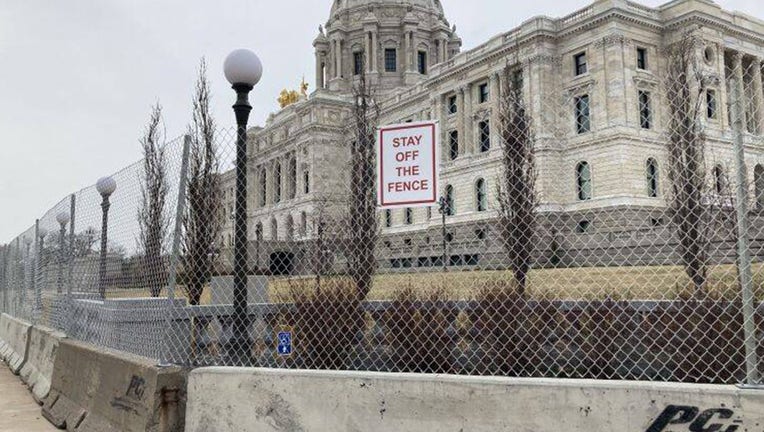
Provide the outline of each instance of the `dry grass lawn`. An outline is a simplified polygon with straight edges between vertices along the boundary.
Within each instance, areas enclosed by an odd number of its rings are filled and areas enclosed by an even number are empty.
[[[601,300],[609,298],[616,300],[674,299],[692,294],[692,286],[682,268],[678,266],[651,266],[647,267],[604,267],[532,270],[527,291],[531,297],[541,299],[572,299]],[[396,292],[404,288],[412,288],[423,293],[436,289],[444,289],[451,299],[472,299],[481,287],[496,281],[506,282],[512,280],[511,272],[503,270],[482,270],[474,271],[432,272],[381,274],[375,276],[374,283],[369,299],[374,300],[392,299]],[[712,266],[708,283],[709,291],[715,296],[732,299],[738,296],[737,270],[734,265]],[[269,283],[270,299],[275,302],[290,302],[290,289],[305,290],[315,288],[315,279],[308,277],[271,277]],[[107,296],[111,298],[129,298],[148,297],[148,291],[141,289],[109,289]],[[764,300],[764,264],[754,264],[754,286],[757,299]],[[208,305],[211,297],[209,287],[202,294],[201,304]],[[325,284],[343,280],[342,276],[323,278]],[[175,292],[176,298],[186,298],[184,290],[179,285]],[[160,296],[165,297],[167,293],[165,288]]]

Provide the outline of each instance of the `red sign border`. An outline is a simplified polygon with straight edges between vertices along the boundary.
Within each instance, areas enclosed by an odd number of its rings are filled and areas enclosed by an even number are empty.
[[[437,174],[439,162],[437,152],[437,121],[397,125],[386,127],[382,127],[378,129],[379,135],[378,145],[379,173],[379,207],[388,207],[403,206],[413,204],[437,204],[438,186],[438,178]],[[409,129],[423,128],[430,127],[432,135],[432,146],[433,162],[432,166],[433,182],[433,196],[432,200],[407,201],[395,202],[384,202],[384,185],[383,183],[384,175],[383,140],[383,136],[385,132]]]

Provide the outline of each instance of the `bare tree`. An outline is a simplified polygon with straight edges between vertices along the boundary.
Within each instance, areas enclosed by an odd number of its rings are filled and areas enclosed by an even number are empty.
[[[354,103],[353,114],[353,123],[350,128],[350,168],[348,210],[344,225],[345,229],[343,246],[347,264],[347,270],[355,285],[359,300],[364,300],[371,290],[377,267],[375,252],[378,235],[376,211],[375,170],[375,135],[379,113],[373,97],[373,91],[365,72],[365,55],[363,57],[358,82],[353,88]]]
[[[139,249],[142,254],[143,277],[149,286],[151,297],[159,297],[166,278],[166,270],[163,258],[163,252],[169,228],[169,218],[166,213],[166,202],[169,189],[166,169],[166,154],[161,142],[163,138],[161,131],[162,107],[157,103],[152,109],[149,121],[140,140],[144,157],[141,184],[141,193],[142,203],[137,215],[140,230],[139,239]]]
[[[702,127],[702,96],[706,89],[706,81],[697,62],[697,38],[690,34],[686,34],[677,42],[671,45],[667,51],[667,64],[666,93],[669,111],[669,118],[667,148],[668,158],[668,177],[670,184],[670,205],[673,212],[672,219],[679,237],[679,251],[684,269],[698,294],[703,293],[706,287],[709,240],[709,220],[708,209],[702,200],[707,193],[706,188],[705,137]]]
[[[503,72],[505,80],[500,92],[499,115],[499,122],[502,169],[498,183],[499,213],[498,221],[503,242],[515,280],[518,294],[524,296],[527,284],[527,277],[530,270],[534,243],[534,233],[536,226],[536,209],[538,202],[535,186],[536,178],[535,155],[535,137],[532,127],[532,119],[526,108],[523,98],[522,79],[522,69],[517,66],[507,66]]]
[[[333,242],[328,238],[334,235],[332,228],[335,225],[328,211],[328,200],[325,196],[317,199],[313,219],[313,238],[309,244],[308,256],[311,264],[311,270],[314,274],[315,280],[316,294],[320,295],[322,281],[322,277],[327,275],[330,272],[332,263],[332,252],[330,248]]]
[[[210,86],[207,77],[206,61],[202,58],[193,101],[193,116],[189,131],[191,142],[187,191],[187,210],[183,218],[183,281],[190,305],[198,305],[205,285],[211,280],[215,258],[214,244],[221,230],[220,210],[221,202],[220,194],[219,161],[215,141],[216,124],[210,113]]]

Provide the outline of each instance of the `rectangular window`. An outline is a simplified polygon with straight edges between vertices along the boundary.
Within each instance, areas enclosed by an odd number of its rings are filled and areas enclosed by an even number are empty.
[[[587,63],[586,53],[580,53],[576,55],[575,54],[574,59],[575,75],[577,76],[585,74],[588,72]]]
[[[710,90],[710,89],[706,91],[707,115],[707,119],[717,119],[717,103],[716,94],[715,90]]]
[[[647,50],[644,48],[637,48],[637,68],[641,70],[647,70],[648,66],[647,57]]]
[[[392,226],[392,215],[391,210],[387,209],[384,213],[384,219],[385,227],[389,227],[388,228]]]
[[[485,152],[489,151],[491,146],[490,139],[490,124],[488,120],[479,122],[480,146],[480,151]]]
[[[479,103],[484,103],[488,101],[489,99],[489,88],[487,83],[486,83],[479,85]]]
[[[353,52],[354,62],[354,75],[359,75],[362,73],[363,63],[363,53],[361,52],[355,52],[354,54]]]
[[[406,225],[411,225],[413,222],[413,210],[410,208],[405,208],[404,215],[404,221]]]
[[[459,144],[458,131],[454,130],[449,133],[449,156],[452,161],[456,159],[459,155]]]
[[[385,72],[397,72],[397,52],[395,48],[389,49],[390,48],[384,50],[385,56]]]
[[[590,106],[589,97],[587,94],[574,98],[575,108],[576,130],[578,134],[582,134],[591,131]]]
[[[420,74],[426,74],[427,72],[427,53],[424,51],[419,51],[418,54],[418,70]]]
[[[645,91],[639,91],[638,94],[639,103],[640,123],[640,127],[643,129],[651,129],[652,123],[652,115],[651,108],[650,93]]]
[[[454,94],[454,96],[450,96],[448,99],[448,113],[451,114],[456,114],[458,110],[457,103],[457,98]]]

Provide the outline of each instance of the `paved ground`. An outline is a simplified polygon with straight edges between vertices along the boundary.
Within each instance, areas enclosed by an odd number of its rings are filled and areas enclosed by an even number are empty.
[[[13,375],[4,363],[0,361],[0,432],[48,432],[59,431],[42,417],[40,407],[35,402],[26,386],[20,381],[19,377]]]

